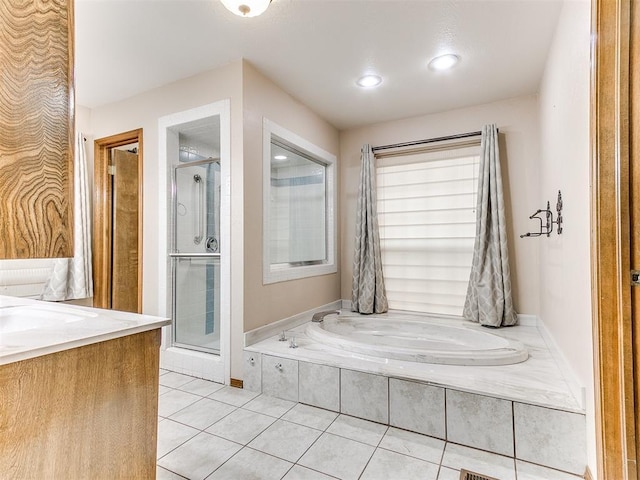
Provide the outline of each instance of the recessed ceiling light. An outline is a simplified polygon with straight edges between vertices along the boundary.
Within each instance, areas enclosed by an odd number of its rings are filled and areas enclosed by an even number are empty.
[[[286,160],[287,158],[287,156],[283,155],[275,155],[274,158],[276,160]]]
[[[429,63],[429,68],[436,70],[446,70],[451,68],[457,64],[460,60],[460,57],[454,54],[446,54],[433,58]]]
[[[370,88],[378,86],[382,83],[382,79],[379,75],[369,74],[361,77],[357,80],[356,84],[361,87],[366,88]]]

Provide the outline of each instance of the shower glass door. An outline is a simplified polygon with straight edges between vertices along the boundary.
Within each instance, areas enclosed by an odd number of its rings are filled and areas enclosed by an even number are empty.
[[[220,348],[220,248],[219,244],[220,230],[220,165],[218,160],[210,159],[192,161],[174,167],[173,184],[173,203],[174,233],[172,259],[173,281],[173,305],[174,333],[173,344],[180,347],[219,354]]]

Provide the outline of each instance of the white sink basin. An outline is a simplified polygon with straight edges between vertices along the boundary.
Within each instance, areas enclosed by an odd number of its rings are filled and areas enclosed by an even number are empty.
[[[62,308],[58,306],[54,309],[39,306],[25,305],[0,307],[0,334],[59,326],[73,322],[84,320],[90,317],[97,317],[97,314],[85,311],[80,312],[76,310]]]

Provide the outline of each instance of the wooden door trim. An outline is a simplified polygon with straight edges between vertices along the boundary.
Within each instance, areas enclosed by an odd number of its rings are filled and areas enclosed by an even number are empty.
[[[632,18],[630,2],[626,0],[592,0],[592,32],[593,36],[591,113],[592,213],[592,282],[596,435],[598,462],[598,478],[622,480],[637,478],[637,459],[635,413],[637,408],[635,395],[633,333],[630,275],[631,263],[630,170],[632,163],[639,160],[630,156],[630,72],[638,68],[638,60],[630,55],[632,25],[638,21]],[[635,41],[637,46],[637,24]]]
[[[142,212],[143,192],[143,129],[137,129],[115,135],[94,140],[94,179],[95,191],[94,195],[93,242],[93,263],[94,295],[93,306],[101,308],[110,308],[110,291],[109,287],[111,279],[110,271],[111,257],[110,245],[111,241],[111,201],[112,189],[108,171],[110,151],[113,148],[137,142],[139,159],[138,166],[138,190],[139,194],[138,217],[138,304],[137,309],[138,313],[142,313],[142,264],[143,216]]]

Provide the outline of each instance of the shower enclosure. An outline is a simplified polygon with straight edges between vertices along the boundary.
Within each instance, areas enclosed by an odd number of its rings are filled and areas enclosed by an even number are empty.
[[[179,163],[174,166],[172,179],[173,235],[171,252],[173,305],[173,346],[215,354],[220,354],[220,288],[221,282],[220,259],[220,158],[207,157],[194,153],[190,148],[180,146]]]
[[[165,186],[158,199],[158,262],[157,266],[159,290],[157,310],[160,315],[172,318],[172,325],[163,328],[160,364],[162,368],[229,385],[231,377],[230,347],[231,341],[231,213],[231,167],[230,100],[220,101],[169,114],[159,119],[159,157],[158,182]]]

